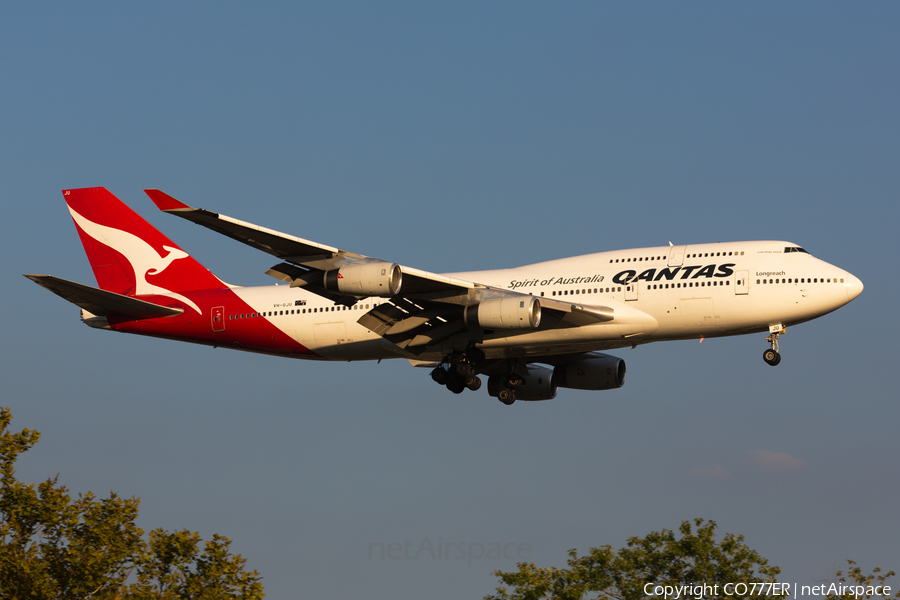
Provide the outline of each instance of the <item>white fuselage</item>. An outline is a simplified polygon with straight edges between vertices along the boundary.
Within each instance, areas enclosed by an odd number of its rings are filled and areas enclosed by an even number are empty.
[[[792,243],[776,241],[751,241],[633,249],[597,253],[507,269],[450,274],[460,279],[575,304],[611,307],[615,320],[587,326],[529,331],[488,332],[481,347],[489,357],[546,355],[617,348],[657,341],[746,334],[799,323],[827,314],[849,302],[862,291],[862,283],[849,272],[811,256]],[[449,348],[436,349],[429,354],[411,355],[356,322],[366,311],[385,299],[366,298],[350,309],[298,287],[270,286],[232,289],[246,303],[290,337],[320,357],[331,360],[360,360],[402,357],[438,361]],[[231,316],[225,306],[227,331]]]

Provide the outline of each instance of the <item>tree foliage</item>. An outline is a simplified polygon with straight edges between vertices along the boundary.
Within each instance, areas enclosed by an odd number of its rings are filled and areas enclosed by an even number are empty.
[[[0,586],[3,599],[117,599],[130,600],[171,599],[212,600],[239,599],[254,600],[264,597],[260,574],[244,570],[246,560],[229,552],[230,539],[217,534],[202,546],[199,534],[186,530],[170,533],[158,528],[145,537],[135,522],[138,515],[139,498],[124,499],[112,492],[108,498],[98,499],[90,492],[73,499],[55,476],[37,485],[20,483],[15,477],[15,460],[39,441],[40,433],[26,429],[16,433],[7,431],[12,417],[8,408],[0,408]]]
[[[670,599],[679,585],[678,597],[684,600],[786,596],[791,588],[777,585],[777,577],[781,570],[744,544],[744,536],[727,534],[718,542],[715,538],[716,522],[696,519],[692,522],[684,520],[679,528],[680,538],[671,530],[652,532],[644,538],[630,537],[626,546],[616,551],[609,545],[590,549],[587,555],[579,557],[575,549],[569,551],[568,568],[537,567],[532,563],[519,563],[517,572],[494,571],[503,585],[484,600],[643,600],[655,594],[662,600],[665,586],[670,586]],[[831,600],[866,600],[890,595],[880,595],[877,588],[895,575],[894,571],[883,573],[877,568],[867,576],[853,561],[846,572],[837,571],[835,583],[826,582],[813,595]],[[828,593],[827,589],[835,589],[841,593]],[[750,584],[745,587],[734,584]],[[900,599],[900,592],[894,597]]]
[[[895,571],[882,572],[881,568],[876,567],[871,574],[864,574],[861,568],[852,560],[847,560],[848,566],[846,572],[838,570],[835,574],[836,581],[832,582],[837,588],[828,591],[825,596],[826,600],[867,600],[871,598],[889,596],[881,593],[888,580],[896,575]],[[900,589],[894,594],[894,598],[900,599]]]
[[[539,568],[531,563],[518,563],[518,571],[494,573],[508,589],[499,587],[496,594],[487,596],[485,600],[579,600],[586,598],[617,600],[637,600],[646,598],[644,585],[668,585],[719,584],[718,592],[721,597],[725,583],[775,582],[780,570],[743,543],[744,537],[726,534],[720,543],[715,540],[716,522],[695,519],[693,525],[685,520],[679,529],[680,537],[670,530],[649,533],[645,538],[633,537],[628,540],[627,546],[616,551],[609,545],[590,549],[587,555],[579,557],[574,549],[569,551],[568,568]]]

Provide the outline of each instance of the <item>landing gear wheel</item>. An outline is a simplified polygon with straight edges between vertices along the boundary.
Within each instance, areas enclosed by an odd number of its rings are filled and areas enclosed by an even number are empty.
[[[454,370],[456,374],[463,378],[466,378],[474,374],[474,369],[469,363],[460,361],[454,365]]]
[[[523,377],[520,375],[515,373],[510,375],[507,379],[507,384],[509,388],[515,389],[523,386],[525,382]]]
[[[433,380],[440,385],[446,384],[448,380],[450,375],[447,370],[444,369],[443,366],[438,366],[431,372],[431,376]]]
[[[507,388],[505,388],[500,390],[497,396],[499,401],[506,405],[512,405],[515,401],[515,395],[513,391]]]
[[[459,394],[463,392],[465,388],[465,382],[461,379],[457,378],[453,378],[446,382],[447,389],[455,394]]]
[[[770,335],[766,337],[766,341],[770,342],[771,348],[765,351],[763,355],[764,361],[771,366],[775,366],[779,364],[781,360],[781,357],[779,353],[779,346],[778,339],[786,330],[783,325],[772,325],[770,328]]]
[[[482,380],[475,375],[473,375],[469,378],[467,378],[465,384],[468,389],[472,391],[476,391],[481,388],[482,384]]]

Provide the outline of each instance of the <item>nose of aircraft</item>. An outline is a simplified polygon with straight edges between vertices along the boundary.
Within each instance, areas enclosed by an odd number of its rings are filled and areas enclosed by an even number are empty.
[[[855,276],[848,273],[846,279],[845,287],[848,298],[848,302],[856,298],[863,290],[864,286],[860,279]]]

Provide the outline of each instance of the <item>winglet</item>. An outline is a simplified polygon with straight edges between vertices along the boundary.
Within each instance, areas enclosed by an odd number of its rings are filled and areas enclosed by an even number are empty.
[[[145,193],[147,194],[160,210],[165,212],[177,210],[192,210],[192,208],[158,189],[144,189]]]

